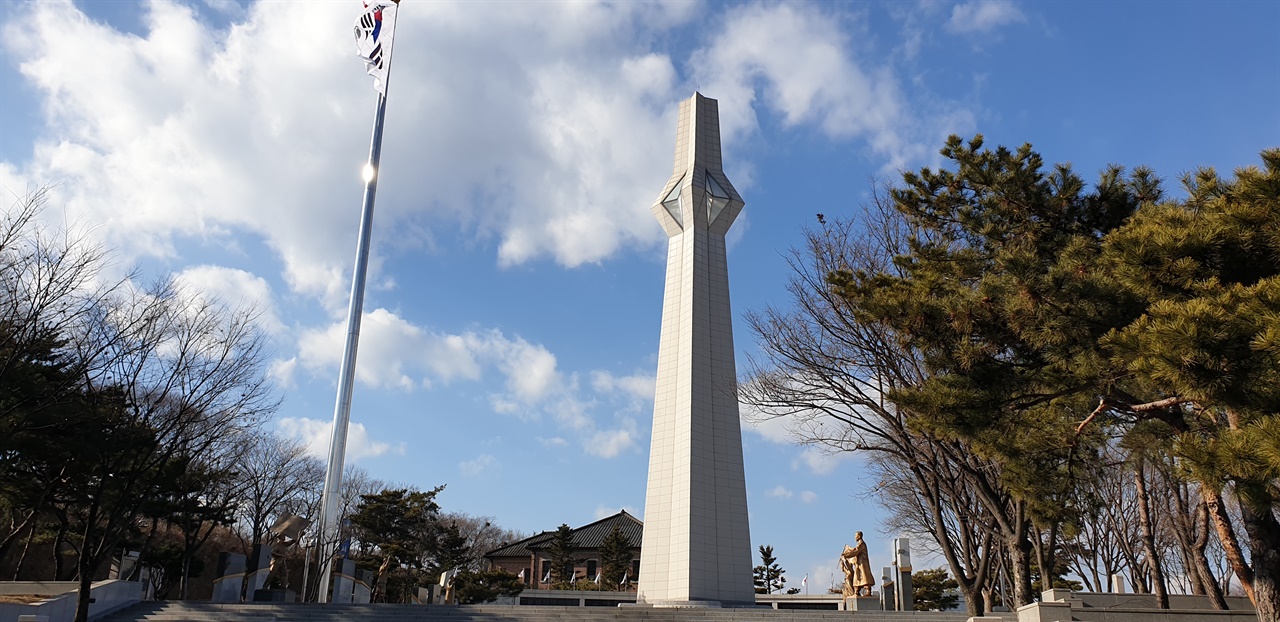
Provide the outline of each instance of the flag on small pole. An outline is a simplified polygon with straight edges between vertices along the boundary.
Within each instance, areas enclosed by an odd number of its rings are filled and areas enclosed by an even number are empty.
[[[367,0],[355,23],[356,52],[365,62],[368,73],[374,77],[374,87],[378,94],[377,105],[368,161],[364,167],[363,176],[365,186],[347,321],[347,332],[340,369],[330,446],[319,516],[319,532],[321,556],[321,579],[317,602],[327,602],[332,569],[331,555],[337,540],[337,523],[353,386],[370,244],[374,204],[379,169],[387,93],[398,0]]]
[[[802,586],[805,590],[805,594],[808,594],[807,589],[807,580],[808,578],[807,573],[802,579]]]
[[[518,574],[517,578],[523,583],[525,578],[525,571],[523,568]]]
[[[542,580],[542,583],[547,584],[551,582],[551,574],[550,570],[548,570],[545,576]]]
[[[602,576],[602,572],[598,572],[594,580],[595,585],[599,585],[601,584]]]

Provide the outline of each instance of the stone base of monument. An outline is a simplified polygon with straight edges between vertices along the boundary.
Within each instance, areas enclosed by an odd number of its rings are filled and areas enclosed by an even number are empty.
[[[845,610],[854,611],[881,611],[882,607],[879,596],[858,596],[856,597],[849,597],[845,598]]]
[[[620,603],[618,607],[640,607],[663,608],[706,609],[713,608],[718,609],[723,607],[721,601],[697,600],[650,600],[633,603]]]
[[[293,590],[277,589],[258,589],[253,592],[252,602],[292,603],[297,601],[297,594]]]

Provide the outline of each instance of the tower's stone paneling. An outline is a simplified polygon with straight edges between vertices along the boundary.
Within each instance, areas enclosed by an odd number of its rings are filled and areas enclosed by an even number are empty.
[[[726,254],[725,235],[744,203],[722,171],[717,101],[696,94],[680,105],[673,174],[651,209],[669,236],[669,243],[639,583],[639,600],[656,605],[737,604],[754,603],[751,553],[733,343]]]

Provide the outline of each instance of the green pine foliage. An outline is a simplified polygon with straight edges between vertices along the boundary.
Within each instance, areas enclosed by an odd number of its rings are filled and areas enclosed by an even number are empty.
[[[387,598],[387,580],[389,571],[405,566],[421,568],[423,559],[432,549],[432,535],[439,509],[434,497],[445,488],[440,486],[427,492],[408,489],[394,489],[361,496],[361,500],[350,520],[353,530],[360,541],[376,548],[379,561],[372,597],[375,602],[385,602]]]
[[[575,572],[574,568],[581,560],[576,555],[577,547],[573,537],[573,530],[566,524],[562,524],[552,537],[546,551],[551,566],[550,570],[553,584],[559,589],[568,589]]]
[[[628,538],[622,533],[619,527],[615,525],[613,530],[605,537],[598,552],[601,566],[602,584],[610,589],[616,589],[628,573],[633,564],[634,556],[631,549],[632,545]]]
[[[518,596],[523,590],[523,585],[517,576],[499,569],[493,569],[481,572],[464,571],[457,574],[454,578],[453,582],[455,594],[459,604],[481,604],[494,601],[500,596]]]
[[[903,174],[903,185],[890,193],[893,205],[911,231],[907,251],[880,272],[834,270],[827,279],[860,323],[885,326],[922,357],[928,379],[886,394],[916,430],[962,442],[1001,466],[1002,483],[1030,507],[1032,520],[1050,532],[1071,532],[1073,523],[1092,503],[1079,479],[1115,437],[1133,457],[1167,454],[1213,495],[1229,493],[1238,499],[1252,557],[1231,560],[1263,618],[1280,614],[1275,580],[1280,571],[1280,420],[1280,149],[1262,153],[1263,167],[1240,169],[1230,181],[1207,169],[1184,177],[1185,200],[1166,200],[1159,181],[1149,169],[1109,166],[1090,187],[1065,164],[1049,168],[1031,147],[984,149],[981,135],[967,142],[953,135],[941,153],[955,169]],[[1041,567],[1055,567],[1052,555],[1045,555]]]
[[[945,568],[937,568],[917,571],[911,574],[914,607],[915,611],[946,611],[956,608],[959,602],[959,597],[956,591],[960,585],[951,578]]]
[[[1095,408],[1098,391],[1114,381],[1096,344],[1108,331],[1141,315],[1139,299],[1097,268],[1103,237],[1119,226],[1145,202],[1160,197],[1159,182],[1149,170],[1108,167],[1091,189],[1065,164],[1047,170],[1040,156],[1030,148],[985,150],[981,135],[966,143],[953,135],[942,152],[957,169],[903,174],[903,187],[893,190],[890,198],[911,229],[908,254],[898,257],[891,269],[878,273],[835,271],[828,280],[849,303],[859,321],[885,324],[922,355],[930,376],[922,384],[890,392],[890,400],[911,413],[911,425],[930,434],[965,441],[985,457],[1001,460],[1004,482],[1030,504],[1034,516],[1044,521],[1060,520],[1071,506],[1073,461],[1085,458],[1100,436],[1077,437],[1075,425]]]
[[[783,591],[786,583],[785,572],[776,562],[771,545],[762,545],[758,548],[763,563],[753,568],[755,592],[761,594],[779,593]]]

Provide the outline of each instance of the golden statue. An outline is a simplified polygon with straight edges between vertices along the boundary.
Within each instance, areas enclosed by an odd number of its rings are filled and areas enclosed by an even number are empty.
[[[842,593],[845,597],[862,596],[864,588],[867,596],[871,596],[871,588],[874,584],[867,547],[862,537],[862,532],[855,532],[856,547],[845,546],[839,558],[839,565],[845,576]]]

